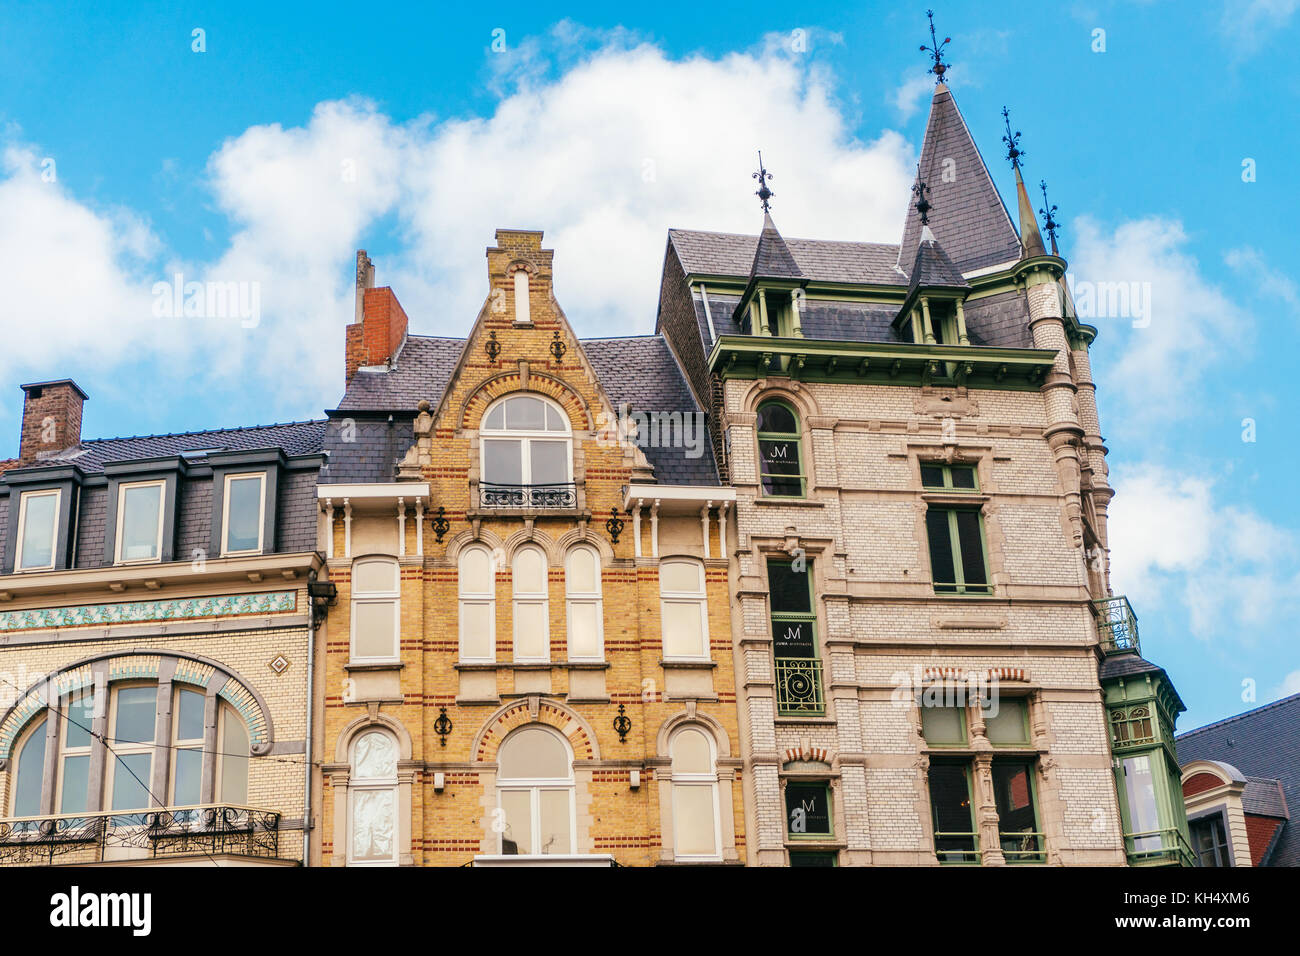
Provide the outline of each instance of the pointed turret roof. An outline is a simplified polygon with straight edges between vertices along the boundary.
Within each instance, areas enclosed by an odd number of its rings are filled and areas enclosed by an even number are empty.
[[[1032,206],[1028,198],[1018,163],[1014,167],[1020,223],[1021,246],[1022,250],[1020,258],[1024,259],[1046,255],[1046,251]]]
[[[769,213],[765,212],[763,226],[758,242],[750,273],[750,279],[763,278],[803,279],[803,275],[785,241],[780,234]]]
[[[946,84],[941,82],[935,89],[920,158],[919,177],[930,186],[934,205],[939,212],[930,217],[931,229],[958,271],[965,273],[981,268],[1019,260],[1022,251],[1020,239],[999,193]],[[899,269],[906,267],[905,256],[919,244],[922,227],[919,212],[909,205],[900,251]]]
[[[920,288],[949,288],[970,289],[969,285],[932,232],[929,225],[923,225],[910,276],[909,294]]]

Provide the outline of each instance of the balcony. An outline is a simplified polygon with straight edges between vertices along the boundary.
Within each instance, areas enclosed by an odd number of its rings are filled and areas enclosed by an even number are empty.
[[[1124,834],[1125,850],[1130,866],[1196,866],[1194,853],[1180,829],[1175,826],[1158,830]]]
[[[479,482],[479,505],[485,509],[558,510],[571,510],[577,507],[576,488],[574,482],[524,485]]]
[[[821,662],[817,659],[778,658],[775,663],[777,710],[779,716],[821,716],[825,714],[825,705],[822,687]]]
[[[976,831],[935,831],[934,838],[936,856],[941,865],[979,865],[981,860],[979,848],[979,837]]]
[[[1110,654],[1131,651],[1140,654],[1137,618],[1126,596],[1116,596],[1108,598],[1096,600],[1092,602],[1103,653]]]
[[[1012,832],[999,832],[999,838],[1002,854],[1007,864],[1041,864],[1046,862],[1045,834],[1041,832],[1025,831],[1016,831]]]
[[[119,811],[0,819],[0,866],[82,865],[105,862],[172,859],[226,855],[272,859],[278,858],[280,814],[275,811],[228,805],[200,806],[145,810],[127,813]]]

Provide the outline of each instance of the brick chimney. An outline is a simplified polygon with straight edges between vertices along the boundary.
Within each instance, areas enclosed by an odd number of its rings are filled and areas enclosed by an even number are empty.
[[[71,379],[34,383],[20,386],[25,394],[23,417],[20,435],[19,461],[25,465],[35,462],[40,454],[63,450],[80,444],[83,406],[88,397]]]
[[[364,250],[357,250],[356,291],[354,323],[345,328],[345,381],[349,383],[359,367],[385,365],[396,355],[407,335],[408,318],[390,287],[374,287],[375,267]]]

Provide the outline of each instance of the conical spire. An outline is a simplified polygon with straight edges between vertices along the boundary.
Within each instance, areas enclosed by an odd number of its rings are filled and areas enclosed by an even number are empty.
[[[750,274],[750,278],[783,278],[798,279],[804,277],[786,243],[780,234],[769,213],[765,212],[763,227],[760,234]]]
[[[931,190],[928,184],[918,179],[912,190],[917,199],[914,206],[921,220],[921,231],[910,275],[909,294],[919,288],[957,288],[968,289],[969,285],[936,238],[928,223],[933,206],[927,198]]]
[[[1037,220],[1028,197],[1019,167],[1017,164],[1014,171],[1016,183],[1022,250],[1022,259],[1046,255],[1045,247],[1037,224]]]

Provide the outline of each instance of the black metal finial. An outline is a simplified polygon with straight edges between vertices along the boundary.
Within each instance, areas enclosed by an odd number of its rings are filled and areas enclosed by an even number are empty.
[[[1043,194],[1044,206],[1038,213],[1044,217],[1044,225],[1054,249],[1056,245],[1056,232],[1060,224],[1055,220],[1054,215],[1058,207],[1049,203],[1045,180],[1040,180],[1040,188]]]
[[[759,161],[759,170],[752,174],[752,178],[757,179],[761,187],[755,193],[760,199],[763,210],[766,214],[770,209],[770,200],[774,193],[768,188],[767,181],[774,177],[764,168],[760,149],[758,153]]]
[[[626,716],[624,704],[620,704],[618,708],[618,714],[613,721],[613,726],[620,738],[620,742],[625,742],[627,735],[632,728],[632,722],[630,718]]]
[[[928,213],[932,207],[926,196],[930,192],[930,188],[925,182],[918,180],[912,188],[912,194],[918,198],[914,205],[920,215],[920,220],[922,225],[928,225]]]
[[[934,27],[933,10],[927,10],[927,16],[930,22],[930,30],[932,37],[931,46],[921,45],[920,50],[929,54],[933,62],[929,72],[936,76],[936,83],[942,83],[948,67],[942,60],[943,50],[951,41],[951,37],[945,37],[941,44],[937,39],[937,35]]]
[[[1002,112],[1006,126],[1006,134],[1001,138],[1008,149],[1007,158],[1012,164],[1014,168],[1019,168],[1021,159],[1026,155],[1025,151],[1021,150],[1018,145],[1021,135],[1020,130],[1012,133],[1009,121],[1009,109],[1004,106]]]

